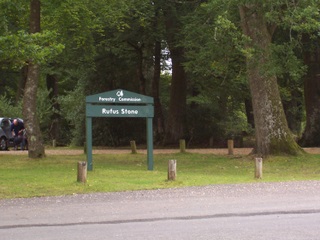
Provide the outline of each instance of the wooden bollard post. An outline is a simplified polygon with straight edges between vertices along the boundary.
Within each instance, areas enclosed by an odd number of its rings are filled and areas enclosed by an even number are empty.
[[[260,179],[262,178],[262,174],[263,160],[262,158],[255,158],[255,178]]]
[[[80,162],[79,160],[78,165],[78,170],[77,181],[79,182],[86,183],[87,179],[87,163],[85,162]]]
[[[214,142],[213,143],[214,139],[212,135],[209,140],[209,147],[212,148],[213,148]]]
[[[177,163],[176,160],[169,160],[168,165],[168,179],[169,181],[173,181],[176,180],[176,167]]]
[[[132,154],[137,154],[137,150],[135,141],[133,140],[134,141],[130,141],[131,151]]]
[[[54,139],[53,138],[52,143],[53,148],[56,148],[56,139]]]
[[[234,143],[234,141],[232,140],[228,140],[228,155],[233,155]]]
[[[185,139],[180,139],[179,141],[180,151],[181,153],[185,153],[186,152],[186,148]]]

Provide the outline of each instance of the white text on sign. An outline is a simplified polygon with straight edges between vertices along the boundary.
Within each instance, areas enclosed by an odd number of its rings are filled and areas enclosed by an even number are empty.
[[[107,115],[120,115],[118,114],[123,115],[138,115],[139,113],[139,111],[137,110],[131,110],[124,108],[120,109],[120,112],[118,109],[114,109],[110,108],[111,109],[102,108],[102,114]]]

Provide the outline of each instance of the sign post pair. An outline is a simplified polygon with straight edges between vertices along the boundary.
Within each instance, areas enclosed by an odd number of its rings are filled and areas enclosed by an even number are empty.
[[[153,170],[153,135],[152,120],[154,115],[153,98],[151,97],[124,90],[120,89],[110,91],[93,95],[87,96],[86,99],[86,133],[87,155],[87,169],[91,172],[93,168],[92,157],[92,117],[116,117],[135,118],[137,117],[142,118],[146,118],[147,134],[147,160],[148,170]]]

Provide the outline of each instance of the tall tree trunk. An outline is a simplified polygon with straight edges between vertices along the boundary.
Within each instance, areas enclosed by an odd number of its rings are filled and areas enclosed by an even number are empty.
[[[305,36],[304,39],[305,48],[304,55],[304,62],[308,67],[308,71],[304,81],[305,109],[306,107],[306,127],[302,138],[301,145],[311,147],[320,146],[320,83],[320,49],[318,43],[312,42],[308,36]]]
[[[34,63],[30,59],[28,69],[27,79],[24,92],[23,103],[23,113],[25,124],[27,130],[28,142],[28,154],[30,158],[40,158],[45,156],[44,146],[42,142],[42,138],[39,123],[36,114],[36,109],[37,107],[36,100],[38,84],[40,76],[40,68],[38,64]],[[30,5],[30,34],[40,32],[40,0],[31,0]]]
[[[154,100],[154,110],[153,126],[155,134],[155,141],[158,143],[162,143],[165,131],[164,118],[162,106],[160,99],[160,89],[161,67],[161,58],[162,56],[161,37],[157,38],[155,38],[154,49],[154,70],[152,84],[152,93]],[[153,20],[153,26],[154,32],[158,32],[160,31],[159,24],[160,19],[161,3],[160,6],[156,2],[155,8],[155,12]]]
[[[170,99],[169,108],[166,126],[166,131],[164,140],[164,144],[172,144],[177,143],[179,139],[184,138],[184,134],[186,117],[186,106],[187,84],[184,67],[182,66],[183,60],[183,50],[180,48],[170,48],[170,50],[172,61],[172,77],[170,93]]]
[[[21,76],[18,83],[16,94],[16,101],[14,102],[18,103],[21,99],[22,96],[23,98],[23,93],[25,86],[27,78],[28,68],[28,66],[25,66],[21,68]]]
[[[170,94],[170,100],[165,132],[164,144],[176,144],[180,138],[184,138],[184,133],[186,122],[186,98],[187,84],[185,71],[183,66],[184,56],[184,49],[179,46],[179,34],[182,28],[180,19],[178,18],[184,15],[183,10],[182,12],[183,7],[177,3],[169,2],[171,3],[166,3],[166,7],[164,11],[166,30],[166,35],[172,61],[172,76]]]
[[[160,92],[159,87],[160,83],[161,67],[161,42],[157,41],[155,43],[154,54],[155,58],[154,59],[154,72],[152,84],[152,89],[154,101],[154,105],[155,111],[154,121],[155,137],[159,139],[160,137],[164,132],[164,119],[161,102],[160,101]]]
[[[133,47],[137,55],[136,72],[136,76],[139,87],[139,93],[145,95],[146,95],[146,79],[143,72],[143,52],[144,44],[139,44],[132,43],[128,41],[127,43],[132,47]]]
[[[288,124],[289,129],[296,135],[300,133],[301,133],[301,123],[303,120],[303,94],[298,87],[294,89],[291,89],[290,93],[291,97],[290,101],[283,101],[283,104],[284,110]]]
[[[254,128],[254,118],[253,113],[252,102],[250,98],[245,98],[244,102],[245,104],[245,108],[247,120],[247,124],[248,123],[250,127]]]
[[[138,57],[138,61],[136,69],[137,73],[137,77],[139,81],[139,92],[144,95],[146,95],[146,79],[143,72],[143,46],[139,47],[137,47],[136,50]]]
[[[52,105],[53,113],[51,117],[51,125],[49,135],[50,133],[51,138],[58,141],[59,139],[59,130],[60,114],[58,113],[60,110],[60,106],[57,100],[58,96],[58,81],[56,77],[52,75],[47,75],[46,81],[47,83],[47,88],[50,92],[49,97]]]
[[[266,72],[265,66],[270,61],[271,53],[270,47],[275,26],[269,26],[264,17],[264,14],[259,4],[252,4],[239,7],[243,32],[251,39],[251,43],[247,47],[255,49],[253,56],[247,58],[247,71],[252,100],[256,138],[256,144],[255,151],[258,155],[265,156],[272,154],[278,154],[283,153],[295,155],[303,151],[295,141],[288,127],[281,100],[276,76]]]

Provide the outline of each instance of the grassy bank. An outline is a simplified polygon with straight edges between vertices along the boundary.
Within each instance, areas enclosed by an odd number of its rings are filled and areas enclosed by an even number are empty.
[[[88,182],[84,184],[76,182],[77,174],[77,162],[86,160],[85,155],[70,156],[58,155],[52,156],[39,160],[33,160],[21,155],[4,155],[0,155],[0,198],[9,198],[59,195],[98,192],[104,192],[178,187],[233,183],[246,183],[260,181],[283,181],[306,180],[320,180],[320,155],[308,155],[296,157],[272,157],[265,161],[263,167],[263,180],[254,180],[254,163],[252,159],[246,156],[217,156],[210,154],[181,153],[171,154],[158,154],[154,156],[154,171],[147,171],[146,154],[122,154],[94,155],[94,170],[88,173]],[[167,164],[169,159],[177,159],[177,180],[173,182],[167,182]]]

